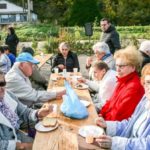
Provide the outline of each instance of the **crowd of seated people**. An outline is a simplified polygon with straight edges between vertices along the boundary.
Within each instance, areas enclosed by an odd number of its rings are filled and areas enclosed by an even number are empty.
[[[122,149],[131,150],[146,150],[150,149],[150,126],[149,122],[150,118],[149,112],[150,114],[150,63],[147,63],[142,70],[142,82],[145,90],[145,94],[144,95],[140,100],[140,101],[135,110],[130,117],[121,121],[106,121],[101,117],[97,118],[96,120],[96,124],[101,127],[106,129],[106,135],[101,136],[98,138],[96,140],[101,148],[106,148],[114,150],[124,150]],[[130,108],[130,105],[127,107]]]
[[[139,51],[133,46],[129,46],[123,49],[118,50],[112,55],[107,44],[103,42],[98,42],[93,45],[93,50],[96,56],[92,56],[87,59],[86,68],[89,69],[89,79],[83,78],[79,78],[78,81],[86,84],[89,86],[89,90],[96,92],[92,99],[98,113],[101,117],[96,120],[97,125],[105,128],[107,134],[96,139],[100,147],[105,148],[118,149],[129,149],[133,147],[136,149],[143,146],[145,149],[149,147],[149,127],[148,122],[149,116],[148,114],[149,110],[150,88],[149,84],[150,76],[150,66],[149,62],[150,56],[150,41],[145,41],[140,44]],[[65,90],[53,91],[55,90],[46,91],[48,82],[45,80],[39,72],[37,64],[40,63],[33,57],[34,53],[32,48],[28,47],[24,47],[20,53],[12,63],[7,52],[3,53],[6,49],[0,47],[0,116],[0,145],[3,145],[2,149],[12,149],[23,147],[31,149],[33,140],[29,137],[26,137],[19,132],[20,124],[29,120],[34,122],[43,117],[51,111],[43,108],[36,110],[32,109],[35,103],[43,103],[56,98],[60,99],[66,92]],[[61,73],[65,68],[67,72],[73,72],[73,68],[77,68],[80,72],[80,67],[77,54],[71,51],[68,42],[62,42],[59,46],[59,52],[54,58],[51,71],[53,72],[55,68],[58,68]],[[2,69],[6,65],[1,65],[5,57],[6,56],[9,61],[9,69]],[[143,67],[142,76],[143,85],[142,86],[139,74],[141,67]],[[35,81],[38,87],[31,83]],[[40,77],[36,77],[39,73]],[[39,88],[39,86],[43,86],[43,88]],[[41,82],[43,78],[44,82],[40,83]]]

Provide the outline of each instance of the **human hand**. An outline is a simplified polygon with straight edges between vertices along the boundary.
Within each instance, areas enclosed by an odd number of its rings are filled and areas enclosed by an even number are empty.
[[[85,83],[86,81],[86,79],[82,77],[81,78],[77,78],[77,80],[81,83]]]
[[[65,66],[63,64],[59,64],[61,65],[58,65],[58,68],[61,70],[65,69]]]
[[[16,149],[19,150],[32,150],[32,147],[33,143],[23,143],[17,142],[16,145]]]
[[[97,138],[96,139],[97,144],[98,143],[101,148],[111,149],[112,143],[112,138],[111,137],[106,135],[103,135]]]
[[[42,109],[39,109],[37,113],[39,119],[40,118],[41,119],[46,116],[53,111],[53,105],[45,104],[40,108]]]
[[[90,66],[91,65],[93,61],[92,57],[88,57],[86,62],[87,66]]]
[[[64,90],[56,92],[56,99],[61,99],[62,97],[62,96],[66,94],[66,90],[64,88]]]
[[[97,125],[103,128],[107,128],[107,126],[106,122],[103,117],[99,117],[95,119],[95,121],[96,125]]]

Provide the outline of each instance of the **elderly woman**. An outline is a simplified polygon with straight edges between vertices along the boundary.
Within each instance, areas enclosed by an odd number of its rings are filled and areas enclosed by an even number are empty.
[[[143,66],[148,63],[150,63],[150,40],[146,40],[148,41],[143,41],[141,44],[139,49],[142,54],[142,55],[144,59],[143,60],[142,66]]]
[[[83,78],[79,78],[78,81],[81,82],[82,82],[88,85],[90,89],[91,90],[97,93],[93,98],[93,101],[95,105],[97,111],[99,111],[99,110],[106,102],[112,95],[112,94],[114,91],[116,83],[116,72],[113,70],[109,69],[108,65],[105,62],[101,61],[100,62],[96,62],[93,66],[93,69],[95,81],[91,81]]]
[[[150,148],[150,122],[149,124],[150,118],[150,114],[149,116],[150,108],[150,63],[146,65],[145,65],[142,71],[142,77],[144,85],[145,90],[145,94],[136,108],[133,114],[128,120],[124,120],[120,122],[114,121],[106,121],[106,123],[102,117],[96,119],[97,126],[98,125],[106,129],[106,135],[101,136],[95,140],[99,143],[100,147],[106,148],[110,148],[112,150],[149,150]],[[130,106],[131,105],[127,106],[130,107]]]
[[[4,76],[1,71],[0,74],[0,149],[2,150],[6,150],[25,149],[32,149],[32,143],[33,139],[27,136],[21,132],[19,130],[20,126],[22,123],[37,122],[39,118],[42,118],[50,113],[52,109],[52,106],[49,107],[51,108],[44,107],[38,110],[35,110],[31,109],[19,102],[18,98],[12,93],[9,91],[5,90],[5,87],[6,83],[4,77]]]
[[[114,57],[116,61],[117,82],[117,83],[116,87],[111,97],[102,108],[99,113],[103,116],[105,120],[121,121],[121,120],[129,118],[134,111],[135,108],[144,94],[144,90],[142,84],[141,86],[139,75],[138,77],[137,71],[140,67],[140,65],[142,61],[142,57],[139,51],[137,51],[135,47],[130,46],[126,48],[115,52]]]
[[[110,67],[108,68],[115,69],[115,62],[113,56],[110,51],[109,46],[104,42],[98,42],[94,45],[93,46],[93,50],[95,54],[95,57],[91,57],[87,58],[86,68],[89,69],[89,77],[93,79],[94,75],[93,76],[93,71],[92,67],[91,67],[94,62],[99,61],[103,61]]]
[[[73,72],[73,68],[78,68],[78,72],[80,68],[79,67],[79,63],[78,58],[76,54],[70,51],[70,48],[68,44],[69,43],[63,42],[61,44],[60,42],[59,49],[59,53],[55,56],[54,61],[52,67],[52,72],[54,72],[54,68],[58,68],[60,73],[61,71],[62,73],[63,69],[66,69],[68,73],[69,72]]]

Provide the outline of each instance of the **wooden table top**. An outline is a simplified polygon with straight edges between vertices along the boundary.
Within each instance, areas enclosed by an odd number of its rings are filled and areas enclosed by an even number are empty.
[[[43,54],[43,56],[39,55],[34,56],[35,60],[36,58],[40,63],[38,65],[39,69],[40,68],[54,55],[52,54]]]
[[[77,94],[80,98],[88,101],[91,103],[87,109],[88,109],[89,114],[88,118],[79,120],[66,117],[61,113],[59,108],[62,102],[62,98],[61,100],[56,100],[50,101],[47,103],[53,104],[57,104],[58,108],[57,109],[59,114],[57,120],[58,118],[59,127],[55,130],[47,133],[37,132],[34,142],[33,146],[33,150],[74,150],[78,150],[79,148],[78,142],[79,143],[78,139],[81,139],[79,138],[78,137],[78,131],[81,126],[88,125],[93,125],[95,124],[94,121],[97,116],[98,118],[98,116],[88,90],[79,90],[75,89],[75,90]],[[55,78],[56,78],[56,74],[52,74],[50,79]],[[55,87],[55,89],[60,89],[60,87]],[[88,149],[87,147],[86,149]],[[99,147],[98,149],[100,149]]]

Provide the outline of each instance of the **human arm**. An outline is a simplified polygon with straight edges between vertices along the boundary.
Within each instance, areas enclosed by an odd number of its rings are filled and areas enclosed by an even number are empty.
[[[115,49],[115,50],[119,50],[121,47],[119,38],[119,34],[115,31],[116,32],[113,32],[110,39]]]
[[[74,68],[78,68],[78,71],[80,71],[80,68],[78,58],[76,54],[74,54]]]

